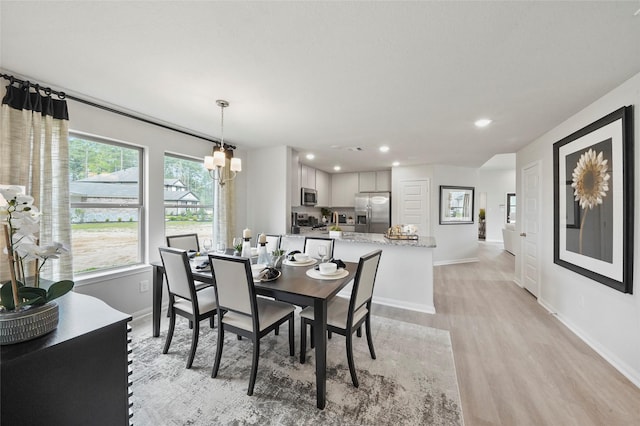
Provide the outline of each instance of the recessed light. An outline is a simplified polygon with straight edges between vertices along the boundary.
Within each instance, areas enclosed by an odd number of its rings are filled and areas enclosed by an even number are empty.
[[[333,167],[334,171],[340,171],[341,169],[341,167],[337,165]]]
[[[485,127],[489,125],[492,121],[491,119],[479,119],[473,124],[478,127]]]
[[[385,145],[386,146],[382,146],[379,148],[380,152],[384,153],[388,152],[390,148],[389,147]]]
[[[400,165],[401,164],[397,161],[394,161],[392,164],[393,167],[396,167]]]
[[[310,153],[306,155],[306,158],[309,160],[313,160],[315,157],[315,155],[311,153]]]

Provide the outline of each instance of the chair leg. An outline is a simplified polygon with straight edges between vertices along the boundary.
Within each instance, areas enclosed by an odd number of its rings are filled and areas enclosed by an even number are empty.
[[[289,342],[290,356],[294,356],[295,353],[294,348],[294,318],[292,313],[291,316],[289,320]]]
[[[216,355],[211,377],[213,378],[217,377],[217,374],[219,369],[222,351],[223,349],[224,333],[224,329],[221,322],[219,322],[218,333],[218,337]]]
[[[194,324],[192,337],[192,341],[190,353],[188,358],[186,368],[190,369],[192,365],[197,347],[199,336],[199,322],[197,321],[193,321]]]
[[[310,327],[310,346],[313,350],[315,347],[315,340],[313,336],[314,334],[314,328],[311,322]]]
[[[328,339],[331,339],[332,337],[332,332],[330,331],[328,331],[327,336],[328,334]]]
[[[304,319],[305,318],[301,318],[300,349],[300,364],[304,364],[306,360],[306,345],[307,325]]]
[[[372,359],[376,359],[376,356],[373,344],[372,337],[370,321],[370,317],[368,314],[367,317],[365,321],[365,327],[367,338],[369,348]]]
[[[209,317],[210,328],[213,329],[215,326],[215,315],[211,315],[213,316]]]
[[[274,330],[276,336],[280,335],[279,334],[279,326],[275,328],[275,332]]]
[[[171,313],[167,337],[164,348],[162,353],[165,354],[167,353],[170,346],[175,326],[175,319],[176,321],[175,313],[172,311]]]
[[[242,340],[242,336],[241,335],[237,335],[237,340],[240,340],[238,341]]]
[[[257,373],[258,362],[260,347],[260,340],[257,336],[253,338],[255,338],[253,350],[253,355],[252,368],[250,378],[249,386],[247,394],[248,396],[252,396],[256,379]]]
[[[193,329],[193,321],[191,320],[189,320],[189,329]]]
[[[349,368],[352,380],[354,387],[358,388],[359,386],[358,380],[356,374],[354,362],[353,358],[352,343],[352,333],[348,332],[351,330],[347,330],[346,343],[347,355]]]
[[[360,337],[358,338],[362,337],[362,327],[360,327],[362,326],[358,327],[357,332],[357,337]]]

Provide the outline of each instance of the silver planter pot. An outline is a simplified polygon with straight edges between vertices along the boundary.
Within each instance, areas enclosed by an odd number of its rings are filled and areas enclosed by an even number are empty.
[[[27,341],[43,335],[52,331],[57,327],[59,318],[59,308],[57,303],[53,301],[40,306],[31,307],[23,311],[15,312],[0,312],[0,345],[7,345]]]

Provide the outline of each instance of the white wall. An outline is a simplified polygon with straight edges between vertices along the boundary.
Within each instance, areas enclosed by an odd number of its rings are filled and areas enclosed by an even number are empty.
[[[436,240],[436,247],[433,252],[433,259],[435,264],[459,263],[477,261],[478,234],[477,229],[477,202],[478,190],[476,186],[474,205],[474,224],[439,225],[439,185],[470,186],[475,187],[478,180],[478,169],[437,165],[424,165],[420,166],[394,167],[392,171],[392,191],[397,194],[402,180],[413,179],[428,179],[430,183],[430,220],[431,226],[430,233]],[[392,197],[392,225],[399,214],[399,202],[398,197]]]
[[[516,193],[516,174],[515,169],[507,170],[484,170],[481,168],[478,175],[479,179],[476,189],[477,193],[486,192],[486,241],[491,242],[503,242],[502,229],[506,221],[506,193]],[[478,215],[476,212],[476,220]],[[477,207],[476,211],[480,210]]]
[[[164,154],[168,152],[200,158],[210,153],[212,146],[210,142],[168,130],[72,101],[68,101],[70,130],[86,133],[130,143],[144,148],[145,155],[144,162],[146,182],[145,192],[146,212],[147,219],[143,241],[147,241],[143,262],[159,260],[158,247],[165,245],[164,228],[163,186],[156,183],[164,181]],[[139,288],[140,281],[147,280],[151,285],[152,275],[149,265],[107,276],[93,277],[85,275],[75,278],[76,284],[75,291],[97,297],[116,309],[132,314],[151,311],[151,291],[140,293]],[[237,196],[237,226],[246,223],[246,206],[245,201],[247,164],[243,161],[243,170],[236,179]],[[247,156],[242,150],[236,150],[236,156],[242,158]],[[241,228],[235,232],[239,236]]]
[[[552,144],[623,106],[634,105],[634,137],[636,144],[634,159],[635,164],[634,195],[636,200],[640,200],[640,175],[638,171],[640,151],[636,146],[640,140],[640,73],[632,78],[542,136],[517,153],[517,187],[521,188],[521,169],[535,161],[540,161],[542,193],[541,207],[540,280],[539,302],[552,312],[570,328],[637,385],[640,386],[640,228],[639,224],[640,210],[636,201],[633,220],[635,224],[634,239],[634,259],[635,295],[624,294],[553,263],[553,159]],[[524,283],[521,275],[522,269],[518,261],[516,273]],[[518,214],[518,233],[520,230],[520,208]]]

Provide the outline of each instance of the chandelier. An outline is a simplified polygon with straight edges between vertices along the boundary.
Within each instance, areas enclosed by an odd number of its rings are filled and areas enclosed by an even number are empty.
[[[241,159],[232,157],[230,160],[230,166],[231,176],[226,178],[224,175],[224,170],[226,163],[226,159],[227,151],[225,151],[224,134],[224,108],[229,107],[229,102],[222,100],[217,100],[216,103],[221,109],[221,135],[220,142],[214,146],[211,156],[205,156],[204,163],[205,168],[209,171],[211,178],[217,181],[220,186],[224,186],[227,181],[233,180],[236,176],[236,174],[242,170]],[[232,148],[230,151],[233,155],[233,147],[227,145],[227,147]]]

